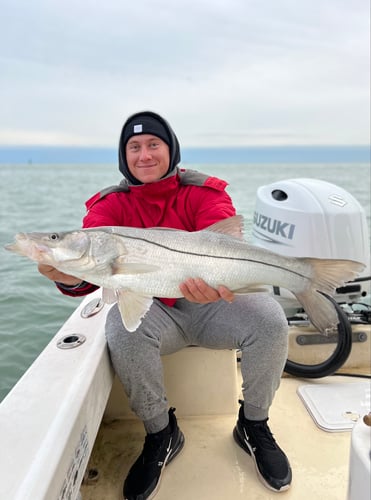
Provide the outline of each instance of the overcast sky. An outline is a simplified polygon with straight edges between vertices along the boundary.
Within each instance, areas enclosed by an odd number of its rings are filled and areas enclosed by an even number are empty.
[[[129,114],[146,109],[158,112],[170,121],[183,146],[310,144],[368,144],[370,131],[370,1],[363,0],[104,0],[0,0],[0,145],[33,144],[116,146],[122,125]]]

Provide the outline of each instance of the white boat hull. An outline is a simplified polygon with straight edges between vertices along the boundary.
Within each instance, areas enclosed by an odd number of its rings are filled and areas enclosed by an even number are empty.
[[[80,313],[85,304],[93,299],[91,295],[83,301],[1,404],[0,409],[0,441],[2,451],[0,461],[1,478],[0,485],[0,498],[5,500],[61,500],[77,498],[80,486],[106,405],[113,381],[113,372],[109,361],[104,333],[104,319],[108,307],[95,316],[85,319],[81,317]],[[86,341],[78,347],[70,349],[60,349],[57,345],[61,339],[77,335],[85,335]]]

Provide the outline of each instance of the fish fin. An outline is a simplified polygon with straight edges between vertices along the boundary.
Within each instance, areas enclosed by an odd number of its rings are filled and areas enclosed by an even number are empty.
[[[106,288],[103,288],[102,291],[102,299],[104,303],[108,304],[112,304],[116,302],[117,302],[117,296],[114,290]]]
[[[139,327],[143,318],[150,308],[153,302],[153,297],[142,296],[130,291],[120,290],[116,290],[118,305],[124,326],[128,331],[133,332]]]
[[[343,286],[347,282],[352,281],[365,269],[365,264],[351,260],[306,258],[299,258],[298,260],[304,261],[312,267],[313,274],[312,276],[313,288],[328,294],[333,295],[338,287]]]
[[[326,298],[323,294],[334,295],[336,288],[342,286],[347,282],[355,279],[360,272],[366,267],[361,263],[349,260],[304,258],[299,259],[307,262],[312,268],[311,286],[302,291],[294,293],[308,315],[311,322],[320,332],[326,335],[336,332],[339,321],[337,312],[331,301]]]
[[[318,331],[327,336],[331,334],[337,333],[337,326],[339,322],[337,311],[331,302],[322,293],[315,290],[308,290],[305,292],[294,294],[299,302],[301,303],[310,320],[314,327],[318,329]]]
[[[242,215],[237,215],[222,220],[204,229],[205,230],[225,234],[238,239],[243,239],[244,220]]]
[[[268,287],[264,286],[249,286],[234,290],[233,289],[233,293],[239,295],[239,294],[244,295],[242,294],[257,293],[269,293],[270,291]]]
[[[120,274],[140,274],[152,272],[157,271],[160,269],[159,267],[154,265],[143,263],[135,263],[125,262],[124,258],[118,256],[111,264],[111,271],[113,275]]]

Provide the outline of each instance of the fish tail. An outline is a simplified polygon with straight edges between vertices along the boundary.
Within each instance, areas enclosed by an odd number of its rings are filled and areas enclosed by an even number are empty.
[[[338,287],[343,286],[346,282],[354,280],[365,267],[362,263],[349,260],[319,259],[304,258],[303,260],[312,267],[312,278],[310,281],[310,285],[307,289],[295,293],[295,295],[307,313],[312,324],[322,333],[326,335],[337,332],[337,327],[339,320],[337,312],[330,300],[328,300],[324,294],[333,295]]]
[[[331,302],[322,293],[315,290],[308,290],[305,292],[299,293],[295,293],[296,298],[302,305],[314,327],[318,329],[318,331],[326,335],[337,332],[337,327],[339,320],[336,309]]]

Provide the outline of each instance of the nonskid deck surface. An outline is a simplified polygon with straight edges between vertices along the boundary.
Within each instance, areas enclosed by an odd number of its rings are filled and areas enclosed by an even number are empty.
[[[346,500],[347,492],[351,432],[326,432],[318,428],[301,401],[296,392],[299,385],[310,383],[335,383],[353,382],[357,379],[335,376],[312,381],[283,377],[272,408],[269,423],[277,441],[289,457],[293,472],[293,484],[287,492],[273,493],[259,482],[252,460],[233,440],[232,431],[236,421],[236,415],[177,418],[185,437],[185,445],[183,450],[165,470],[160,488],[155,498],[159,500],[225,500],[234,499],[265,500],[276,499],[278,494],[286,499],[305,500],[312,497],[321,500]],[[143,447],[144,431],[141,422],[130,420],[117,420],[102,424],[88,467],[98,471],[98,477],[87,482],[81,488],[82,500],[121,500],[122,481]]]

